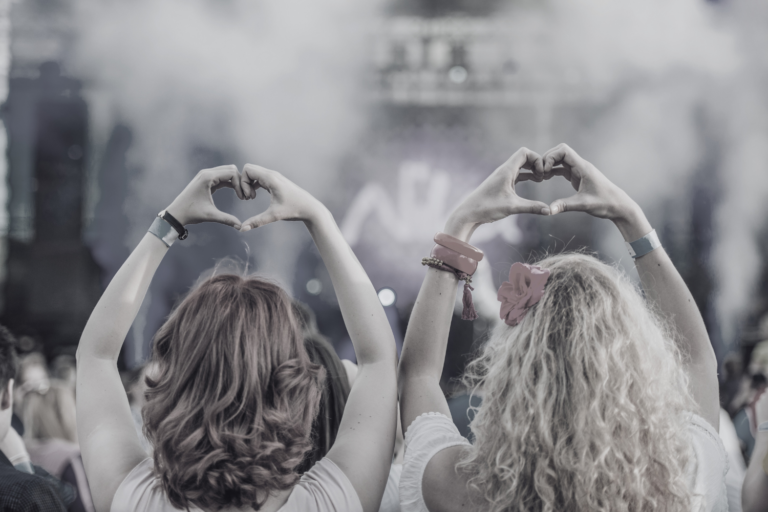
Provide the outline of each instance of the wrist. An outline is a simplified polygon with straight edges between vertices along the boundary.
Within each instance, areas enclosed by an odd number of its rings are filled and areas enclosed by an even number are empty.
[[[188,216],[184,213],[184,209],[175,204],[175,201],[164,210],[171,215],[183,226],[189,225],[189,220]]]
[[[651,232],[653,228],[650,224],[641,208],[633,202],[622,209],[616,217],[612,219],[616,227],[620,231],[626,242],[633,242],[646,235]]]
[[[311,230],[324,224],[330,222],[336,224],[332,214],[322,203],[318,202],[318,205],[308,214],[304,220],[305,225]]]
[[[463,220],[460,215],[452,214],[450,215],[444,226],[443,232],[465,242],[468,242],[477,227],[477,224]]]

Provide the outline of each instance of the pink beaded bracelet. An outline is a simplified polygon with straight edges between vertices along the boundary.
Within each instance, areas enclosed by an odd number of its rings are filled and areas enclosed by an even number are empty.
[[[462,320],[475,320],[478,316],[474,307],[472,296],[471,276],[476,271],[478,263],[473,259],[463,255],[451,249],[436,244],[432,250],[431,257],[422,259],[422,264],[435,269],[453,273],[460,280],[465,281],[462,303],[463,302]]]
[[[446,264],[456,269],[469,275],[473,275],[477,268],[478,262],[475,260],[446,247],[439,245],[435,245],[432,249],[430,256],[441,260]]]

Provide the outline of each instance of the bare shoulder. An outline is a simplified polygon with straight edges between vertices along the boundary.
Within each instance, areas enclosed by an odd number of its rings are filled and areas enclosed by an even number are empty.
[[[472,502],[467,486],[468,477],[456,471],[455,466],[461,459],[467,447],[463,446],[454,446],[438,452],[427,464],[422,481],[422,491],[425,503],[430,512],[452,512],[476,510],[476,502]]]

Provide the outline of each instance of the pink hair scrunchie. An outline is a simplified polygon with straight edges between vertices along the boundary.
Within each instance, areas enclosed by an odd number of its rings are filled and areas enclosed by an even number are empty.
[[[509,281],[504,282],[498,290],[497,299],[501,302],[500,317],[508,326],[516,326],[521,322],[528,310],[542,298],[545,286],[550,275],[550,271],[535,265],[530,265],[517,262],[511,266],[509,273]]]

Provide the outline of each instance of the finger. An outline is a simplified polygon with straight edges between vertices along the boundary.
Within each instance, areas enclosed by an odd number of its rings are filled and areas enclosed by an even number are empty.
[[[234,189],[239,199],[245,199],[241,185],[240,174],[236,166],[230,165],[210,169],[213,181],[212,192],[224,187],[229,187]]]
[[[241,186],[243,187],[244,193],[248,199],[254,199],[257,195],[257,189],[261,188],[258,181],[252,181],[244,172],[241,176]]]
[[[240,177],[240,182],[243,193],[246,199],[253,199],[255,196],[255,187],[252,186],[247,176],[243,173]]]
[[[222,188],[230,188],[234,189],[235,188],[233,184],[228,181],[226,181],[222,180],[217,183],[211,187],[211,191],[214,192]]]
[[[230,214],[221,211],[216,209],[208,213],[208,221],[215,222],[227,225],[239,230],[241,229],[241,224],[240,220],[236,217]]]
[[[550,215],[556,215],[556,214],[568,211],[588,211],[589,205],[588,201],[580,194],[576,194],[568,198],[559,199],[551,203],[549,207]]]
[[[549,206],[545,203],[518,197],[514,206],[514,213],[525,213],[545,215],[549,215]]]
[[[527,148],[522,147],[511,156],[506,163],[506,164],[511,166],[516,173],[521,169],[531,170],[538,177],[543,177],[543,163],[540,155]]]
[[[526,148],[522,148],[524,151],[525,161],[520,168],[530,170],[539,178],[543,178],[543,162],[541,156],[537,153],[533,151]]]
[[[545,179],[550,179],[556,176],[561,176],[565,178],[569,181],[571,181],[572,175],[572,171],[571,167],[566,164],[559,167],[552,168],[550,171],[545,173]]]
[[[271,192],[271,188],[275,183],[275,177],[278,173],[260,166],[252,164],[246,164],[243,169],[243,175],[246,176],[251,184],[258,183],[256,188],[261,187]]]
[[[572,167],[576,166],[581,161],[581,157],[571,148],[566,144],[562,143],[546,152],[543,156],[543,172],[546,173],[550,171],[554,166],[564,163]]]
[[[522,173],[522,172],[517,175],[515,182],[516,184],[522,182],[529,181],[540,182],[544,180],[542,179],[537,177],[535,174],[531,173]]]
[[[250,230],[256,228],[275,222],[279,220],[272,210],[269,209],[264,212],[248,219],[243,223],[240,229],[241,232],[245,232]]]

